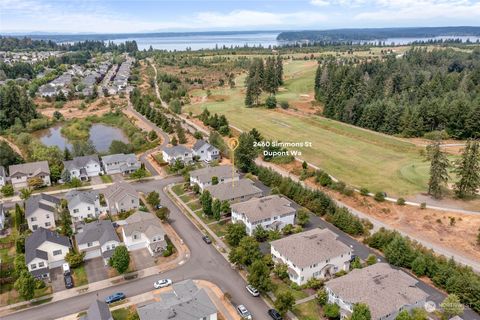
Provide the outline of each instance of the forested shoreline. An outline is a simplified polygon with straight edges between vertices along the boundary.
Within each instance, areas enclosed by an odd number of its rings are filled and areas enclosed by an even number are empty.
[[[397,134],[408,137],[418,137],[434,131],[442,131],[442,138],[450,137],[457,139],[480,137],[480,49],[476,48],[470,53],[449,49],[438,49],[428,52],[426,48],[413,48],[400,57],[392,53],[383,60],[367,61],[356,64],[352,62],[341,62],[331,59],[320,64],[315,77],[315,98],[324,104],[323,115],[329,118],[388,134]]]

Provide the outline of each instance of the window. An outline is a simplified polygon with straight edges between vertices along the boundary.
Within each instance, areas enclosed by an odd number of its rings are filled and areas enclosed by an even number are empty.
[[[89,212],[91,210],[90,206],[88,206],[87,209]]]
[[[54,256],[61,255],[62,254],[62,250],[54,250],[53,253]]]
[[[46,222],[45,225],[46,227],[50,227],[51,226],[51,222]]]
[[[31,217],[31,221],[33,222],[38,220],[37,219],[36,217]]]
[[[37,267],[37,265],[36,264],[32,264],[30,265],[32,270],[36,269]]]
[[[38,267],[40,268],[44,267],[44,262],[39,262]]]
[[[36,225],[32,225],[32,227],[33,231],[37,230],[38,226]]]
[[[131,201],[132,204],[135,202],[133,198]]]
[[[46,218],[49,219],[50,217],[50,215],[48,214],[46,214]]]
[[[79,211],[79,209],[75,209],[74,208],[73,213],[78,213]]]
[[[92,247],[93,245],[93,243],[92,242],[88,242],[87,245],[87,247]]]
[[[134,240],[140,239],[139,238],[138,234],[134,234],[133,237]]]

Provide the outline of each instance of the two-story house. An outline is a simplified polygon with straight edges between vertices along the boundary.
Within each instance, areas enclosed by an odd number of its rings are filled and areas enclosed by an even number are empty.
[[[208,190],[213,198],[222,201],[228,201],[234,203],[248,200],[255,197],[259,197],[263,196],[263,191],[259,188],[255,186],[253,182],[249,179],[239,179],[241,180],[234,181],[230,183],[223,183],[209,186],[205,187],[205,190]]]
[[[87,180],[91,177],[98,176],[102,173],[102,169],[100,161],[98,155],[94,154],[86,156],[76,157],[69,161],[64,161],[64,170],[67,170],[70,174],[70,178],[77,178],[83,181]]]
[[[341,270],[348,271],[352,254],[352,249],[342,242],[337,239],[337,235],[327,229],[321,229],[318,228],[296,234],[277,240],[271,242],[271,254],[274,262],[286,264],[288,268],[289,279],[299,285],[302,285],[312,278],[328,278]]]
[[[75,237],[78,249],[81,252],[85,252],[85,256],[84,259],[87,260],[99,257],[103,258],[105,265],[108,265],[108,261],[112,255],[115,248],[121,244],[120,240],[110,220],[98,220],[85,224],[82,229],[82,232],[78,233]]]
[[[232,223],[236,223],[240,222],[245,223],[247,234],[251,236],[254,234],[256,228],[260,227],[264,229],[277,230],[281,230],[287,225],[293,225],[295,221],[296,210],[293,206],[292,202],[286,198],[276,195],[272,195],[260,198],[253,198],[247,201],[238,203],[231,205],[231,217]]]
[[[138,194],[135,190],[129,183],[123,182],[118,182],[111,185],[105,189],[104,193],[105,200],[107,204],[107,210],[112,214],[117,214],[121,212],[137,209],[139,208],[139,198]]]
[[[122,225],[122,231],[124,242],[128,250],[131,251],[146,248],[152,256],[161,253],[166,249],[167,245],[165,238],[165,232],[159,219],[150,212],[137,211],[137,212],[125,219],[125,224]]]
[[[379,263],[360,269],[355,269],[346,275],[330,280],[325,283],[325,289],[328,294],[328,302],[339,305],[342,319],[350,316],[356,303],[364,303],[368,305],[370,310],[372,320],[394,320],[401,311],[405,310],[409,311],[415,308],[423,308],[429,295],[424,291],[418,287],[419,281],[405,272],[394,268],[386,263]]]
[[[193,151],[190,149],[182,145],[178,145],[176,146],[163,148],[162,152],[163,160],[171,164],[175,163],[178,160],[184,163],[189,163],[193,162]]]
[[[40,227],[25,240],[25,262],[30,273],[35,277],[41,279],[48,279],[50,276],[50,269],[62,266],[65,261],[65,256],[69,251],[71,247],[70,240],[66,237],[61,235],[54,231],[53,231]]]
[[[102,213],[104,208],[100,204],[100,199],[98,191],[94,190],[83,191],[75,190],[70,190],[65,196],[68,202],[68,208],[73,222],[83,221],[85,219],[98,217]]]
[[[37,162],[34,162],[22,164],[12,165],[9,166],[9,174],[10,180],[12,184],[15,189],[19,189],[28,187],[28,183],[31,179],[38,178],[42,180],[44,185],[49,186],[51,185],[50,177],[50,173],[49,166],[47,161],[41,161]]]
[[[140,320],[217,320],[217,310],[214,304],[205,290],[198,287],[191,279],[189,279],[172,284],[172,290],[160,293],[160,301],[147,304],[138,307],[137,310]]]
[[[218,184],[223,183],[230,183],[233,181],[239,181],[239,176],[238,172],[232,165],[221,166],[209,167],[198,169],[190,172],[190,186],[197,184],[202,192],[207,187],[213,185],[214,178]]]
[[[7,183],[7,176],[5,168],[2,166],[0,166],[0,188],[6,185]]]
[[[137,159],[134,153],[130,154],[117,154],[105,156],[102,157],[102,164],[106,174],[119,174],[117,173],[125,174],[129,174],[134,172],[141,167],[141,163]]]
[[[29,229],[33,231],[37,230],[37,228],[41,227],[49,229],[52,229],[56,227],[55,220],[55,216],[59,207],[61,200],[53,196],[42,193],[42,194],[29,197],[25,202],[25,218],[27,222]]]
[[[204,140],[197,140],[195,144],[194,144],[192,148],[193,156],[197,158],[198,158],[199,161],[209,162],[220,159],[220,150],[217,148],[213,146]]]

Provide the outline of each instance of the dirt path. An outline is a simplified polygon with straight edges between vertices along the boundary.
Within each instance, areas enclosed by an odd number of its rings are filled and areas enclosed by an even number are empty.
[[[3,141],[7,142],[8,145],[17,153],[23,158],[25,159],[25,156],[18,146],[16,145],[12,142],[6,138],[2,136],[0,136],[0,140]]]

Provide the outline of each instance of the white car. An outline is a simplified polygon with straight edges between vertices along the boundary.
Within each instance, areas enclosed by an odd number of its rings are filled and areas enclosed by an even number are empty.
[[[251,320],[252,319],[252,315],[251,314],[246,308],[244,305],[238,305],[236,309],[237,309],[237,311],[242,318],[245,319]]]
[[[251,285],[247,285],[246,288],[247,290],[252,296],[257,297],[260,295],[259,291],[254,287]]]
[[[171,285],[172,284],[172,280],[170,279],[163,279],[156,281],[154,284],[154,288],[157,289],[167,287]]]

